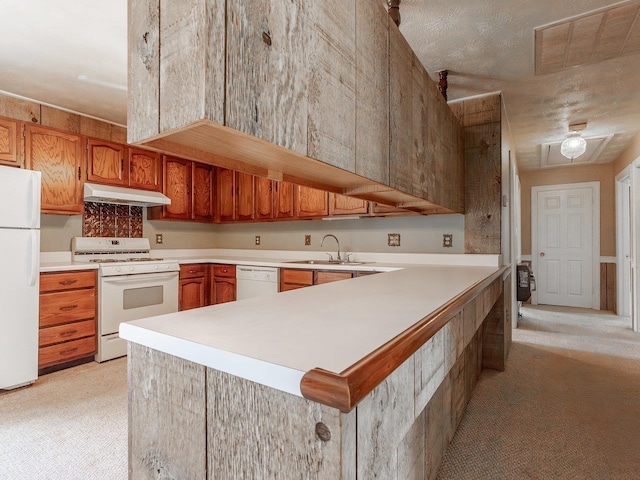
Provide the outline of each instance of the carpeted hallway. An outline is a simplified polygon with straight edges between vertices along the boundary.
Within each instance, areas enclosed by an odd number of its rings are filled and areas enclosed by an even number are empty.
[[[631,332],[629,320],[610,314],[571,308],[529,307],[523,309],[523,316],[514,334],[512,352],[505,372],[483,371],[459,428],[448,450],[438,476],[439,480],[457,479],[615,479],[626,480],[640,478],[640,335]]]
[[[640,479],[640,335],[631,332],[627,320],[608,314],[576,309],[528,307],[515,333],[511,355],[506,372],[483,371],[458,431],[448,451],[438,477],[442,480],[455,479]],[[34,386],[0,395],[0,480],[125,480],[127,476],[127,415],[126,360],[120,359],[102,364],[91,363],[41,377]]]

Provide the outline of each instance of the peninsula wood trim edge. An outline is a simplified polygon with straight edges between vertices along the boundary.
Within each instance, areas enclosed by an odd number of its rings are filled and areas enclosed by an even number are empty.
[[[303,396],[308,399],[340,410],[347,414],[378,385],[432,337],[469,302],[496,281],[502,281],[502,276],[510,267],[505,265],[488,277],[469,288],[438,309],[360,360],[339,374],[319,368],[308,371],[301,380],[300,389]]]

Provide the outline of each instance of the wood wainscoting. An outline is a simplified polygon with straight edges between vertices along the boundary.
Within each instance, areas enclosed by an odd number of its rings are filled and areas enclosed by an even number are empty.
[[[600,309],[604,311],[609,311],[617,313],[616,267],[616,263],[600,263]]]

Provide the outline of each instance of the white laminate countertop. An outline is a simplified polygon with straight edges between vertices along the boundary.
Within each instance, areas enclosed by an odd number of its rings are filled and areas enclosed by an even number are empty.
[[[127,340],[216,369],[300,396],[300,381],[305,373],[314,368],[321,368],[338,374],[471,287],[499,270],[499,266],[396,265],[394,271],[256,298],[138,320],[120,324],[120,336]]]

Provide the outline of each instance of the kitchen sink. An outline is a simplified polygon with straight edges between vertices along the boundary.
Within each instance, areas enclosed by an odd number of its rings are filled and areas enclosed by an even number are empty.
[[[352,265],[362,265],[374,263],[374,262],[343,261],[319,260],[298,260],[296,261],[289,261],[283,263],[298,264],[321,265],[343,265],[347,266]]]

